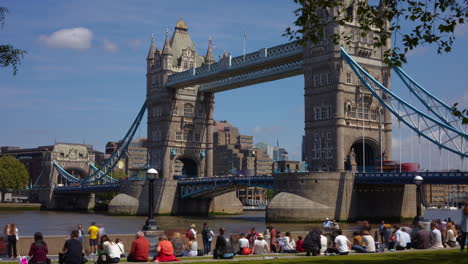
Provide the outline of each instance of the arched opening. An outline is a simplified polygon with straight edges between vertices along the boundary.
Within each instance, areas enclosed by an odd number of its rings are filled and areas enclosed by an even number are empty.
[[[79,179],[83,179],[87,177],[88,175],[86,171],[80,168],[66,168],[65,170],[70,174],[75,177]],[[65,180],[60,174],[57,174],[57,184],[60,185],[69,185],[70,183]]]
[[[193,178],[198,177],[198,168],[196,163],[194,160],[185,158],[181,158],[176,161],[177,164],[178,162],[180,169],[179,169],[182,176],[189,177]]]
[[[358,171],[363,171],[363,165],[365,165],[365,172],[369,172],[374,170],[375,161],[376,157],[375,154],[376,152],[372,144],[368,143],[369,142],[364,142],[364,149],[363,148],[363,142],[359,141],[354,143],[351,148],[351,154],[354,150],[354,156]],[[353,154],[350,155],[353,156]]]

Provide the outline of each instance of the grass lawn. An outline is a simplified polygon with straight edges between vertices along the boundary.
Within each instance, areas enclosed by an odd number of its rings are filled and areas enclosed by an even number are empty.
[[[285,263],[302,264],[326,263],[329,264],[367,264],[381,263],[390,264],[434,264],[445,263],[468,264],[468,252],[459,253],[458,249],[456,250],[417,251],[409,252],[365,254],[361,255],[337,256],[313,257],[304,257],[280,259],[258,260],[242,260],[242,258],[236,258],[236,263],[262,263],[281,264]],[[222,262],[208,262],[211,263],[227,263],[224,261]],[[194,263],[204,263],[202,261]]]

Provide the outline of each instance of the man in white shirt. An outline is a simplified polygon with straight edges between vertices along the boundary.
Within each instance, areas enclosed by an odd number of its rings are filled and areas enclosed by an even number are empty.
[[[437,229],[436,224],[437,223],[432,223],[431,222],[430,227],[432,231],[432,234],[434,242],[432,248],[443,248],[441,233],[439,229]]]
[[[337,235],[334,240],[335,244],[335,247],[338,252],[339,255],[348,255],[349,253],[349,249],[351,246],[352,245],[350,241],[343,235],[341,230],[337,230],[335,231]]]
[[[395,232],[395,238],[396,242],[395,247],[396,245],[396,250],[400,250],[409,249],[411,248],[411,239],[409,234],[407,233],[405,228],[402,228]]]

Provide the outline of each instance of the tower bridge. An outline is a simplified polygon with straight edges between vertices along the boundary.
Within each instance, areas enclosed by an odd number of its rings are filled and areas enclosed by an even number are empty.
[[[392,114],[402,123],[433,144],[454,153],[463,159],[468,156],[465,146],[468,138],[455,119],[450,119],[439,110],[430,117],[390,91],[390,68],[383,63],[385,46],[376,50],[366,39],[354,40],[340,48],[330,40],[303,46],[293,42],[234,57],[225,53],[217,63],[214,59],[212,42],[209,40],[206,56],[199,56],[185,23],[181,19],[177,24],[172,35],[166,34],[163,48],[157,49],[152,38],[147,58],[147,97],[142,109],[114,155],[100,171],[94,167],[92,175],[82,180],[72,178],[58,166],[54,166],[59,175],[76,185],[50,188],[50,207],[55,207],[54,196],[63,199],[68,195],[109,191],[120,192],[108,207],[115,213],[144,214],[148,209],[146,180],[127,180],[115,182],[107,178],[107,174],[124,153],[146,109],[148,113],[148,143],[149,165],[160,171],[160,179],[156,180],[154,206],[159,214],[204,214],[212,211],[233,212],[242,206],[231,191],[241,187],[253,186],[271,189],[277,194],[267,207],[267,219],[272,220],[308,221],[332,217],[339,219],[353,219],[363,217],[413,217],[416,211],[414,177],[412,173],[365,173],[366,166],[374,166],[378,156],[382,160],[392,160]],[[275,174],[271,176],[241,177],[213,176],[213,163],[216,158],[213,153],[213,117],[215,93],[300,74],[304,74],[305,126],[305,151],[308,168],[313,172]],[[413,93],[428,106],[446,109],[447,105],[436,99],[400,69],[396,68],[398,74]],[[428,172],[423,175],[430,184],[463,184],[468,182],[467,172],[453,173]],[[329,31],[352,32],[358,25],[351,24],[330,26]],[[175,180],[174,176],[181,162],[185,171],[196,178]]]

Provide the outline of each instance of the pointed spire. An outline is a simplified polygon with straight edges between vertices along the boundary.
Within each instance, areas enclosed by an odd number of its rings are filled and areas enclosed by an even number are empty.
[[[210,36],[209,40],[207,52],[205,58],[205,64],[210,64],[214,63],[213,47],[213,43],[211,38]]]
[[[162,54],[168,55],[172,54],[171,51],[171,46],[169,40],[169,31],[170,30],[166,29],[166,36],[164,45],[163,49]]]
[[[154,59],[155,46],[154,45],[154,34],[152,34],[150,48],[148,54],[147,59]]]

